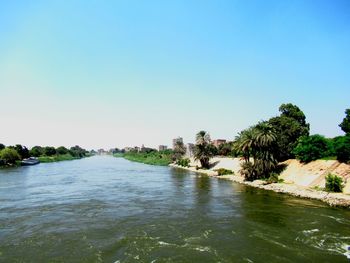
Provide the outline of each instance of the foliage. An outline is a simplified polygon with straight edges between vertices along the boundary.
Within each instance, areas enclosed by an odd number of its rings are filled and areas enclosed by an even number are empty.
[[[327,156],[329,152],[329,146],[328,142],[324,136],[318,135],[314,135],[301,137],[296,147],[293,151],[293,152],[296,156],[296,158],[305,163],[315,160],[320,159]]]
[[[85,157],[88,152],[84,149],[77,145],[73,147],[72,146],[69,150],[69,153],[74,157],[80,158]]]
[[[34,146],[29,152],[30,156],[38,157],[42,155],[44,155],[44,149],[40,146]]]
[[[233,142],[227,142],[220,144],[217,148],[217,153],[215,154],[222,156],[236,156],[236,153],[233,148]]]
[[[46,148],[45,146],[43,150],[44,154],[44,155],[48,156],[52,156],[56,154],[56,150],[55,148],[50,146],[46,146]]]
[[[21,158],[17,151],[15,149],[8,147],[6,147],[0,151],[0,159],[2,159],[5,163],[6,164],[17,164],[15,163],[21,159]]]
[[[294,157],[293,150],[295,148],[299,138],[303,136],[309,136],[309,124],[306,123],[306,118],[303,112],[295,105],[289,103],[287,104],[282,104],[279,109],[281,113],[280,116],[274,117],[269,119],[268,123],[272,126],[275,131],[277,138],[277,146],[275,156],[278,161],[283,161]]]
[[[342,192],[343,188],[344,187],[342,178],[336,175],[328,174],[326,177],[325,190],[331,192]]]
[[[28,148],[19,144],[16,144],[14,148],[17,152],[20,155],[21,159],[29,158],[30,157],[29,150],[27,149]]]
[[[339,127],[348,135],[350,135],[350,109],[346,109],[345,112],[346,115],[342,122],[339,125]]]
[[[5,148],[5,145],[1,143],[0,144],[0,151]]]
[[[42,156],[38,157],[39,161],[43,163],[54,162],[63,161],[79,159],[78,157],[74,157],[70,154],[69,153],[62,155],[46,156]]]
[[[268,122],[262,122],[257,125],[249,128],[241,132],[236,138],[234,146],[237,151],[243,156],[244,163],[240,172],[244,176],[246,180],[252,180],[264,178],[277,168],[277,161],[275,157],[276,150],[276,143],[277,137],[273,128]]]
[[[197,133],[196,138],[196,142],[194,152],[194,156],[195,160],[199,160],[201,164],[202,168],[208,169],[210,165],[210,160],[214,155],[214,150],[215,146],[212,145],[211,142],[209,133],[205,131],[201,131]]]
[[[281,183],[285,180],[279,178],[279,174],[274,172],[272,173],[271,173],[269,177],[267,179],[267,183],[271,184],[272,183]]]
[[[186,158],[182,159],[181,159],[176,162],[176,164],[184,167],[189,167],[190,165],[190,159]]]
[[[218,176],[227,175],[231,175],[235,173],[231,170],[223,168],[220,168],[214,171],[217,171],[218,175]]]
[[[176,143],[175,143],[172,155],[172,159],[173,161],[177,161],[181,159],[183,159],[181,158],[185,155],[186,151],[186,148],[183,142],[181,141],[176,141]]]
[[[56,150],[57,154],[62,155],[68,154],[69,152],[69,151],[66,147],[62,146],[58,147]]]
[[[333,142],[334,154],[339,162],[349,162],[350,160],[350,135],[345,135],[347,136],[340,136],[333,139]]]
[[[113,156],[119,158],[125,157],[124,156],[125,154],[121,152],[120,152],[113,153]]]
[[[134,151],[124,153],[123,157],[128,160],[147,164],[154,165],[158,165],[165,166],[169,165],[172,161],[172,154],[173,154],[171,150],[166,150],[168,151],[163,151],[159,152],[155,151],[149,153],[139,152],[132,152]]]

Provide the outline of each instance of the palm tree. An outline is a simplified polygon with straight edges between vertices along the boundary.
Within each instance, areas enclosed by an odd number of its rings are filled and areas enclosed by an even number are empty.
[[[243,158],[246,163],[249,162],[251,155],[255,156],[254,155],[254,151],[256,142],[255,141],[255,132],[254,127],[251,127],[247,129],[242,131],[236,138],[234,145],[235,150],[240,153],[241,153]]]
[[[209,168],[210,164],[209,162],[211,157],[213,156],[213,151],[214,146],[211,144],[209,132],[208,134],[206,131],[201,131],[196,134],[196,143],[195,147],[194,156],[195,160],[199,160],[201,164],[202,168]]]
[[[175,146],[174,144],[173,155],[173,161],[177,161],[179,160],[185,155],[186,151],[186,147],[185,147],[183,142],[181,141],[176,141]]]
[[[271,125],[270,125],[265,122],[262,122],[257,125],[241,132],[236,139],[235,144],[236,149],[241,153],[245,161],[242,167],[241,173],[244,175],[247,180],[252,180],[268,176],[276,167],[277,163],[275,156],[276,152],[276,146],[277,137]],[[249,158],[252,157],[252,160]]]
[[[277,138],[275,131],[274,131],[272,126],[266,122],[262,122],[255,126],[255,133],[256,145],[261,148],[267,148],[272,146],[276,142]]]

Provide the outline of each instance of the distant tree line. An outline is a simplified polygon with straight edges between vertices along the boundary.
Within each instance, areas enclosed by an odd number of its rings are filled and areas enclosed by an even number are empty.
[[[30,150],[25,146],[18,144],[14,146],[6,146],[0,143],[0,165],[15,165],[17,162],[30,157],[51,157],[55,156],[68,155],[74,158],[81,158],[86,156],[89,152],[79,146],[74,146],[68,149],[63,146],[57,148],[50,146],[43,147],[41,146],[33,146]]]

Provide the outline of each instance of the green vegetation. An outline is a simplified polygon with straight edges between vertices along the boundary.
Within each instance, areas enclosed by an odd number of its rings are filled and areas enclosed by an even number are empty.
[[[120,158],[124,157],[125,154],[121,152],[117,152],[112,154],[114,155],[112,156]]]
[[[346,115],[342,122],[339,125],[339,127],[343,130],[346,135],[350,135],[350,109],[346,109],[345,112]]]
[[[123,157],[128,160],[152,165],[157,165],[166,166],[172,163],[172,154],[173,154],[171,150],[167,150],[159,152],[155,150],[151,150],[153,151],[145,152],[137,152],[133,151],[127,152],[123,154]]]
[[[31,157],[36,157],[42,162],[52,162],[70,160],[77,159],[85,157],[90,156],[89,152],[79,146],[75,146],[68,149],[63,146],[58,147],[57,149],[51,146],[42,147],[40,146],[35,146],[28,150],[28,148],[19,144],[12,146],[4,147],[6,146],[0,143],[0,166],[5,166],[19,164],[21,160]]]
[[[227,175],[232,175],[235,173],[231,170],[223,168],[219,168],[219,169],[214,170],[218,173],[218,176]]]
[[[69,153],[61,155],[46,156],[42,156],[38,157],[39,161],[43,163],[55,162],[62,161],[72,160],[79,159],[79,157],[74,157],[70,154]]]
[[[343,188],[344,187],[342,178],[336,175],[328,174],[326,177],[326,179],[325,190],[331,192],[342,192]]]
[[[334,155],[335,155],[337,160],[341,162],[349,162],[350,160],[350,135],[348,134],[349,135],[335,137],[333,140],[333,145]]]
[[[298,143],[292,152],[297,158],[303,162],[308,162],[319,159],[328,160],[332,160],[336,159],[341,162],[349,163],[350,161],[350,109],[345,110],[346,116],[343,120],[339,125],[346,134],[343,136],[338,136],[334,138],[325,138],[324,136],[318,135],[304,136],[299,139]]]
[[[303,136],[309,136],[309,125],[306,121],[306,117],[299,107],[290,103],[286,104],[282,104],[279,108],[280,116],[274,117],[268,120],[268,122],[271,126],[275,133],[276,137],[276,142],[277,146],[274,150],[274,155],[276,159],[280,162],[295,157],[293,150],[295,148],[299,138]]]
[[[210,168],[210,160],[214,155],[214,151],[215,147],[211,144],[210,137],[209,133],[205,131],[201,131],[197,133],[196,138],[196,143],[194,151],[194,156],[195,160],[199,160],[202,168],[206,169]]]
[[[81,158],[90,156],[89,152],[79,146],[75,146],[68,149],[63,146],[58,147],[57,149],[53,147],[49,146],[45,147],[36,146],[31,149],[30,153],[35,154],[34,156],[39,158],[40,162],[46,163],[49,162],[54,162],[72,160],[79,159]]]
[[[181,159],[177,161],[176,160],[176,164],[184,167],[189,167],[190,165],[190,159],[186,158],[182,159]]]
[[[271,173],[269,177],[266,180],[266,182],[270,184],[273,183],[283,183],[284,181],[284,180],[279,178],[279,174],[275,172],[274,172],[272,173]]]
[[[300,139],[296,147],[293,151],[293,152],[296,156],[296,158],[305,163],[319,159],[324,158],[328,156],[330,150],[330,146],[327,140],[324,136],[319,135],[315,134],[317,135],[306,136],[301,138]]]
[[[172,154],[172,161],[177,161],[181,160],[184,155],[185,155],[186,151],[186,147],[185,147],[183,142],[181,141],[176,141]]]
[[[276,157],[277,137],[272,125],[267,122],[262,122],[240,133],[237,137],[235,142],[235,146],[238,152],[243,156],[244,162],[242,165],[241,173],[243,174],[246,180],[252,181],[258,179],[266,178],[273,172],[277,169],[278,162]]]
[[[14,165],[18,162],[16,161],[20,161],[21,157],[15,149],[8,147],[6,147],[0,151],[0,159],[2,160],[2,164],[5,165]]]
[[[215,155],[224,156],[237,157],[237,152],[235,151],[233,142],[226,142],[221,144],[217,147],[214,147],[215,152],[214,153]]]

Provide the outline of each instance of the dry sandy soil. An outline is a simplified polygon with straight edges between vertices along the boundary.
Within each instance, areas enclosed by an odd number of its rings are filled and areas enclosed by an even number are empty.
[[[217,157],[211,159],[212,167],[208,170],[196,169],[196,166],[200,166],[200,164],[192,159],[191,160],[190,167],[185,169],[195,172],[204,173],[211,176],[217,176],[217,172],[215,170],[222,168],[228,169],[233,171],[234,175],[219,176],[223,178],[248,185],[278,192],[290,194],[295,196],[320,200],[326,202],[331,205],[350,207],[350,165],[344,164],[334,160],[319,160],[304,164],[294,159],[288,160],[283,163],[287,166],[279,176],[284,180],[284,183],[267,184],[263,181],[259,180],[252,182],[245,182],[239,173],[241,161],[239,158]],[[325,185],[325,176],[330,173],[335,174],[342,177],[345,183],[345,187],[342,193],[330,193],[314,189],[318,187],[323,189]],[[173,167],[179,167],[172,164]]]

